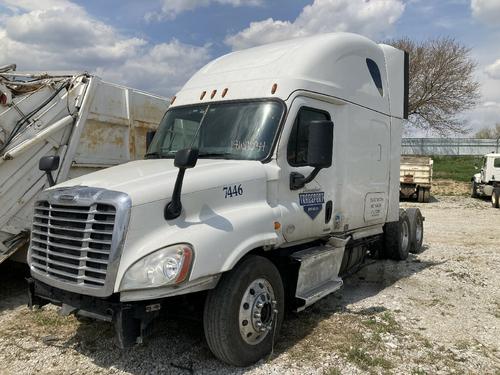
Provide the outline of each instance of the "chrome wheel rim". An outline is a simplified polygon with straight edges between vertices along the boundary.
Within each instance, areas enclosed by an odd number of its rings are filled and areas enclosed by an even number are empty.
[[[406,250],[408,246],[409,242],[409,232],[408,223],[405,221],[403,221],[401,229],[401,246],[403,250]]]
[[[240,304],[239,317],[239,327],[241,336],[244,341],[251,345],[256,345],[263,341],[272,330],[274,326],[274,321],[277,314],[277,305],[274,291],[270,283],[263,278],[259,278],[250,283],[243,296]]]
[[[491,201],[493,205],[496,205],[496,197],[494,191],[491,196]]]

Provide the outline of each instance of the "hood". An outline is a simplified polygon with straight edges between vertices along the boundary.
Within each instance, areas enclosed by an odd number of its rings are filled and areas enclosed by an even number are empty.
[[[130,196],[133,206],[147,203],[171,197],[178,172],[173,159],[152,159],[135,161],[102,170],[57,184],[53,188],[80,186],[96,187],[125,193]],[[266,174],[264,165],[260,161],[222,160],[199,159],[195,168],[186,170],[182,190],[183,195],[224,185],[239,184],[243,182],[259,180],[266,181]]]

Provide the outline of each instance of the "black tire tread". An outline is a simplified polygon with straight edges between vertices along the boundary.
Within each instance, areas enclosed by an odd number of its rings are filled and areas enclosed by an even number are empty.
[[[259,256],[248,256],[230,271],[223,275],[216,288],[210,291],[205,302],[204,315],[204,330],[208,346],[214,355],[223,362],[236,366],[247,366],[259,360],[260,358],[247,360],[235,357],[234,353],[230,353],[230,349],[234,349],[228,339],[227,335],[221,333],[226,331],[232,322],[233,317],[227,313],[229,305],[239,292],[235,286],[240,276],[255,269],[262,271],[275,273],[273,277],[277,277],[281,281],[281,276],[273,263],[266,258]],[[283,316],[283,309],[281,307],[276,329],[277,334],[280,328]],[[275,291],[282,299],[284,298],[283,285],[281,283]]]
[[[416,243],[416,224],[418,216],[423,225],[423,217],[419,208],[412,207],[412,208],[405,209],[410,223],[410,229],[411,233],[410,238],[410,244],[409,253],[417,254],[421,252],[421,243],[420,245]],[[422,237],[423,235],[423,226],[422,228]]]

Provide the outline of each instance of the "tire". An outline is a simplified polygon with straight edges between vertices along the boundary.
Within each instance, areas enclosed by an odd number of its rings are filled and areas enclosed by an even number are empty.
[[[423,203],[424,201],[424,189],[420,187],[419,187],[417,191],[417,200],[419,203]]]
[[[282,280],[279,272],[272,262],[262,256],[249,256],[222,277],[216,288],[209,291],[204,308],[204,327],[205,335],[209,348],[216,357],[227,364],[241,367],[251,365],[270,353],[280,330],[284,314],[284,292]],[[258,323],[268,327],[264,334],[257,331]],[[276,301],[273,308],[272,301]],[[260,314],[257,320],[256,313]],[[277,308],[277,312],[272,311]]]
[[[473,180],[471,184],[471,198],[476,198],[478,197],[477,190],[477,183]]]
[[[429,203],[430,199],[430,188],[425,188],[427,189],[422,189],[424,190],[423,197],[423,202],[425,203]]]
[[[405,210],[400,210],[399,221],[395,222],[386,223],[384,227],[384,245],[383,256],[387,257],[394,260],[404,260],[408,257],[410,245],[410,224],[408,216]]]
[[[407,208],[406,211],[410,224],[410,243],[409,252],[415,254],[420,253],[422,248],[423,238],[424,231],[423,224],[424,219],[419,208]]]
[[[500,206],[500,189],[496,188],[495,188],[492,193],[491,198],[492,207],[495,208],[499,208]]]

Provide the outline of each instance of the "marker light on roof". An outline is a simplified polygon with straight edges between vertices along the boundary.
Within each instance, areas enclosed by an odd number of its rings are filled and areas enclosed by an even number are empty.
[[[222,98],[224,98],[228,91],[228,88],[224,88],[224,90],[222,92]]]
[[[205,97],[206,93],[206,91],[203,91],[200,96],[200,100],[201,100]]]
[[[215,97],[217,90],[214,89],[211,94],[211,99],[213,99]]]
[[[271,90],[271,94],[275,94],[275,93],[277,89],[277,83],[274,83]]]

